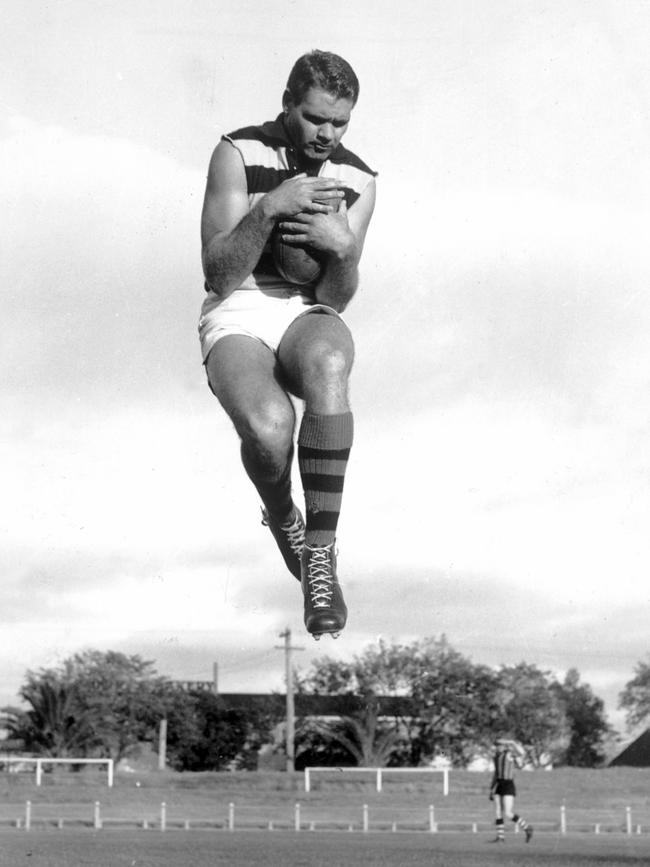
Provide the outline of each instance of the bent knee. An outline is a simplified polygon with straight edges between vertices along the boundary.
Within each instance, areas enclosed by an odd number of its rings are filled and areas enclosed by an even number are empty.
[[[329,381],[340,381],[348,378],[352,364],[353,357],[351,349],[332,345],[329,341],[317,340],[311,345],[303,360],[304,371],[307,378]]]
[[[269,402],[251,408],[245,413],[236,413],[232,419],[242,440],[247,444],[258,446],[270,451],[280,451],[288,449],[292,443],[295,424],[295,415],[291,405]]]

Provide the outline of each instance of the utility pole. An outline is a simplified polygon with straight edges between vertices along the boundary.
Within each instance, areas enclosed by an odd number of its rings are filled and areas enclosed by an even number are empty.
[[[158,761],[158,770],[163,771],[166,767],[167,728],[167,718],[160,719],[159,730],[159,738]]]
[[[278,636],[284,639],[284,646],[275,648],[285,652],[286,707],[286,768],[287,772],[293,772],[295,768],[294,766],[295,752],[294,746],[295,724],[294,696],[293,685],[293,671],[291,655],[293,651],[304,650],[302,647],[296,647],[291,645],[291,630],[287,627],[285,631]]]

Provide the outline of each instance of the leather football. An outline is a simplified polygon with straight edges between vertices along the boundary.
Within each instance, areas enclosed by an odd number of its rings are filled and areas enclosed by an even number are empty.
[[[295,285],[307,285],[319,279],[322,267],[322,254],[307,245],[296,246],[285,243],[277,226],[272,233],[271,244],[272,252],[275,265],[281,276],[289,282]],[[327,200],[336,212],[339,208],[339,199]],[[316,218],[323,215],[315,214]]]

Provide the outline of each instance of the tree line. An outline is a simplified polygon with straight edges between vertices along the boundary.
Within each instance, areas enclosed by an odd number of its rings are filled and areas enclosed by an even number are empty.
[[[255,768],[260,747],[272,738],[272,730],[281,714],[282,701],[270,702],[268,712],[260,712],[258,708],[231,709],[224,706],[218,695],[203,690],[189,691],[165,677],[158,675],[152,662],[135,655],[91,650],[71,656],[58,667],[28,671],[18,694],[27,708],[4,707],[0,721],[10,742],[33,754],[53,757],[110,758],[118,762],[136,752],[146,743],[157,744],[161,719],[167,719],[166,757],[169,768],[187,771],[220,770],[234,764],[241,768]]]
[[[294,680],[298,695],[349,696],[355,710],[338,718],[308,717],[297,720],[295,740],[296,765],[420,766],[444,755],[456,767],[464,767],[475,757],[487,754],[496,735],[505,733],[525,745],[530,763],[594,767],[602,764],[616,735],[606,719],[603,702],[581,678],[577,669],[570,669],[562,679],[527,662],[496,668],[473,662],[441,636],[423,639],[406,644],[378,642],[346,662],[321,656],[305,671],[297,671]],[[240,708],[229,707],[219,695],[203,690],[189,690],[158,674],[153,663],[135,655],[91,650],[72,656],[57,667],[28,671],[18,693],[25,707],[3,707],[0,722],[10,742],[33,754],[54,757],[95,757],[124,759],[146,742],[156,743],[161,719],[167,719],[167,764],[180,771],[220,770],[230,767],[255,769],[261,746],[273,743],[280,749],[284,704],[283,695],[271,695],[263,707],[242,700]],[[619,697],[619,706],[626,711],[628,725],[634,729],[650,719],[650,662],[640,662]],[[381,704],[395,696],[390,714]]]
[[[299,689],[318,694],[346,694],[360,696],[365,700],[363,713],[328,724],[306,719],[299,732],[300,745],[307,764],[315,764],[337,750],[340,761],[351,754],[359,765],[419,766],[444,755],[456,767],[464,767],[475,757],[489,754],[494,737],[505,733],[526,746],[528,761],[534,765],[557,764],[592,767],[603,763],[607,746],[615,734],[606,720],[603,701],[583,682],[577,670],[569,670],[562,682],[549,672],[525,662],[495,669],[475,662],[458,651],[443,636],[402,644],[379,642],[346,663],[326,657],[314,661],[310,671],[298,678]],[[391,719],[379,715],[379,695],[403,696],[400,713]]]

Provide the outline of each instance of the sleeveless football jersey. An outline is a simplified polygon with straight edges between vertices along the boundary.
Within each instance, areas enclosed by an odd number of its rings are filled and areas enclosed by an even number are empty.
[[[249,203],[251,210],[261,197],[289,178],[303,171],[297,164],[292,144],[285,130],[282,113],[275,120],[256,126],[245,127],[222,137],[240,153],[245,168]],[[345,196],[347,207],[351,207],[376,173],[354,154],[339,144],[320,167],[318,175],[341,180],[347,187]],[[244,280],[239,289],[256,289],[268,292],[278,289],[286,291],[287,283],[275,267],[268,242],[252,274]],[[296,291],[306,291],[304,287],[294,287]]]
[[[514,778],[514,774],[516,763],[510,751],[498,752],[494,757],[494,769],[495,777],[499,780],[511,780]]]

